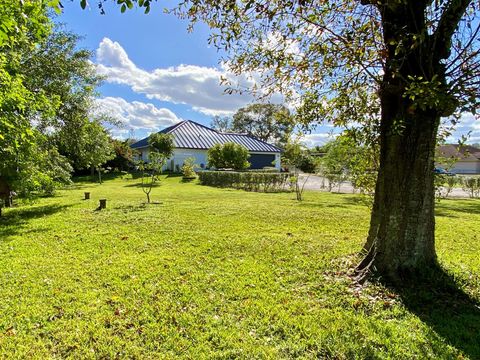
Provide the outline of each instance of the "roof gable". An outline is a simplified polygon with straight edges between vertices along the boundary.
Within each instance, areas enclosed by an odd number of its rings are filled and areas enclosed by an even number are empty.
[[[176,148],[200,149],[208,149],[217,144],[223,144],[228,142],[232,142],[243,145],[251,152],[282,152],[279,148],[256,138],[245,134],[227,133],[220,132],[190,120],[186,120],[164,129],[159,133],[172,134],[174,138],[174,143]],[[133,144],[131,148],[139,148],[148,147],[148,137]]]

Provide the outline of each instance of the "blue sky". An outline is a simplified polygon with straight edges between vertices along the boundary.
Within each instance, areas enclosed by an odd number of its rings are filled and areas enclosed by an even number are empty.
[[[208,125],[214,115],[231,115],[239,108],[245,106],[254,101],[249,95],[225,95],[219,81],[221,76],[233,77],[219,62],[221,56],[214,47],[208,44],[209,29],[204,25],[197,25],[191,34],[187,30],[188,23],[163,12],[163,6],[168,6],[168,1],[156,2],[148,15],[144,14],[142,10],[134,8],[122,14],[119,7],[112,2],[104,2],[106,15],[101,15],[96,5],[97,1],[91,1],[91,6],[84,10],[80,8],[79,1],[64,1],[64,12],[56,20],[65,24],[67,28],[84,37],[79,46],[94,51],[94,61],[98,72],[106,77],[106,81],[99,89],[98,107],[123,121],[125,128],[113,130],[114,136],[127,137],[133,129],[136,138],[144,137],[151,133],[184,119],[189,119]],[[464,116],[463,121],[449,141],[453,141],[470,130],[474,131],[469,142],[480,142],[480,126],[472,116]],[[331,138],[330,134],[333,129],[329,126],[318,126],[314,133],[306,136],[305,141],[307,145],[323,144]],[[247,83],[251,80],[245,78],[240,80]]]

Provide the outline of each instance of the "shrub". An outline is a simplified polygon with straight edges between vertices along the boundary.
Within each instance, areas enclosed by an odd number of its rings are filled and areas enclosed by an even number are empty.
[[[249,168],[250,164],[247,160],[249,156],[248,149],[242,145],[231,142],[222,145],[220,144],[216,144],[208,150],[208,162],[209,166],[218,169],[228,169],[243,170]]]
[[[317,172],[319,160],[306,153],[304,153],[299,157],[297,166],[302,172],[312,174]]]
[[[186,158],[182,166],[182,171],[183,179],[193,179],[196,177],[195,168],[196,167],[195,160],[193,157],[189,157],[187,158]]]
[[[290,174],[284,173],[257,172],[213,171],[203,171],[198,173],[199,179],[201,184],[210,186],[232,188],[258,192],[276,192],[290,190],[289,181]]]

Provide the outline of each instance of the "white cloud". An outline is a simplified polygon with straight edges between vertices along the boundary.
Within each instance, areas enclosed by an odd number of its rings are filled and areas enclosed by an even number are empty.
[[[224,65],[221,69],[191,65],[180,65],[175,67],[159,68],[149,71],[138,68],[130,59],[120,44],[104,37],[96,51],[97,63],[96,67],[99,74],[106,76],[108,82],[130,86],[134,92],[146,95],[147,98],[170,102],[176,104],[188,104],[195,110],[207,115],[230,115],[239,108],[245,106],[253,100],[253,96],[242,94],[236,94],[228,95],[224,93],[225,87],[219,83],[222,77],[233,79],[234,77]],[[246,87],[251,87],[255,80],[251,77],[244,76],[236,79]]]
[[[334,139],[338,134],[330,132],[326,133],[322,133],[308,134],[301,137],[301,142],[306,146],[310,148],[318,145],[320,146]]]
[[[462,136],[466,136],[466,143],[476,143],[480,142],[480,116],[469,113],[463,113],[460,118],[458,123],[455,125],[454,130],[450,136],[445,140],[449,143],[456,143]],[[448,120],[445,121],[448,123]]]
[[[121,121],[122,125],[122,129],[112,129],[112,133],[116,136],[121,137],[125,137],[130,129],[148,132],[158,131],[163,128],[177,123],[183,119],[176,116],[171,110],[164,108],[156,108],[153,104],[136,101],[129,102],[122,98],[118,97],[105,97],[96,99],[97,107],[97,111],[108,114],[117,120]]]

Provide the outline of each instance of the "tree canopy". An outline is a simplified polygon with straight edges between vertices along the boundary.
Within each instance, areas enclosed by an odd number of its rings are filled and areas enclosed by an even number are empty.
[[[259,139],[266,142],[272,142],[280,146],[285,145],[293,130],[294,126],[293,119],[288,109],[282,105],[266,103],[257,103],[245,107],[238,110],[233,116],[231,127],[233,131],[237,132],[246,133]]]
[[[99,127],[94,117],[104,117],[93,113],[95,90],[101,80],[90,61],[91,52],[78,48],[79,37],[51,21],[52,10],[59,10],[59,1],[40,2],[36,1],[12,1],[8,0],[0,5],[0,81],[1,85],[0,100],[0,177],[14,190],[25,195],[38,191],[52,193],[57,183],[68,182],[73,169],[91,166],[93,161],[98,166],[98,146],[110,150],[110,139],[104,129]],[[96,133],[102,137],[95,137],[95,147],[91,141]]]

